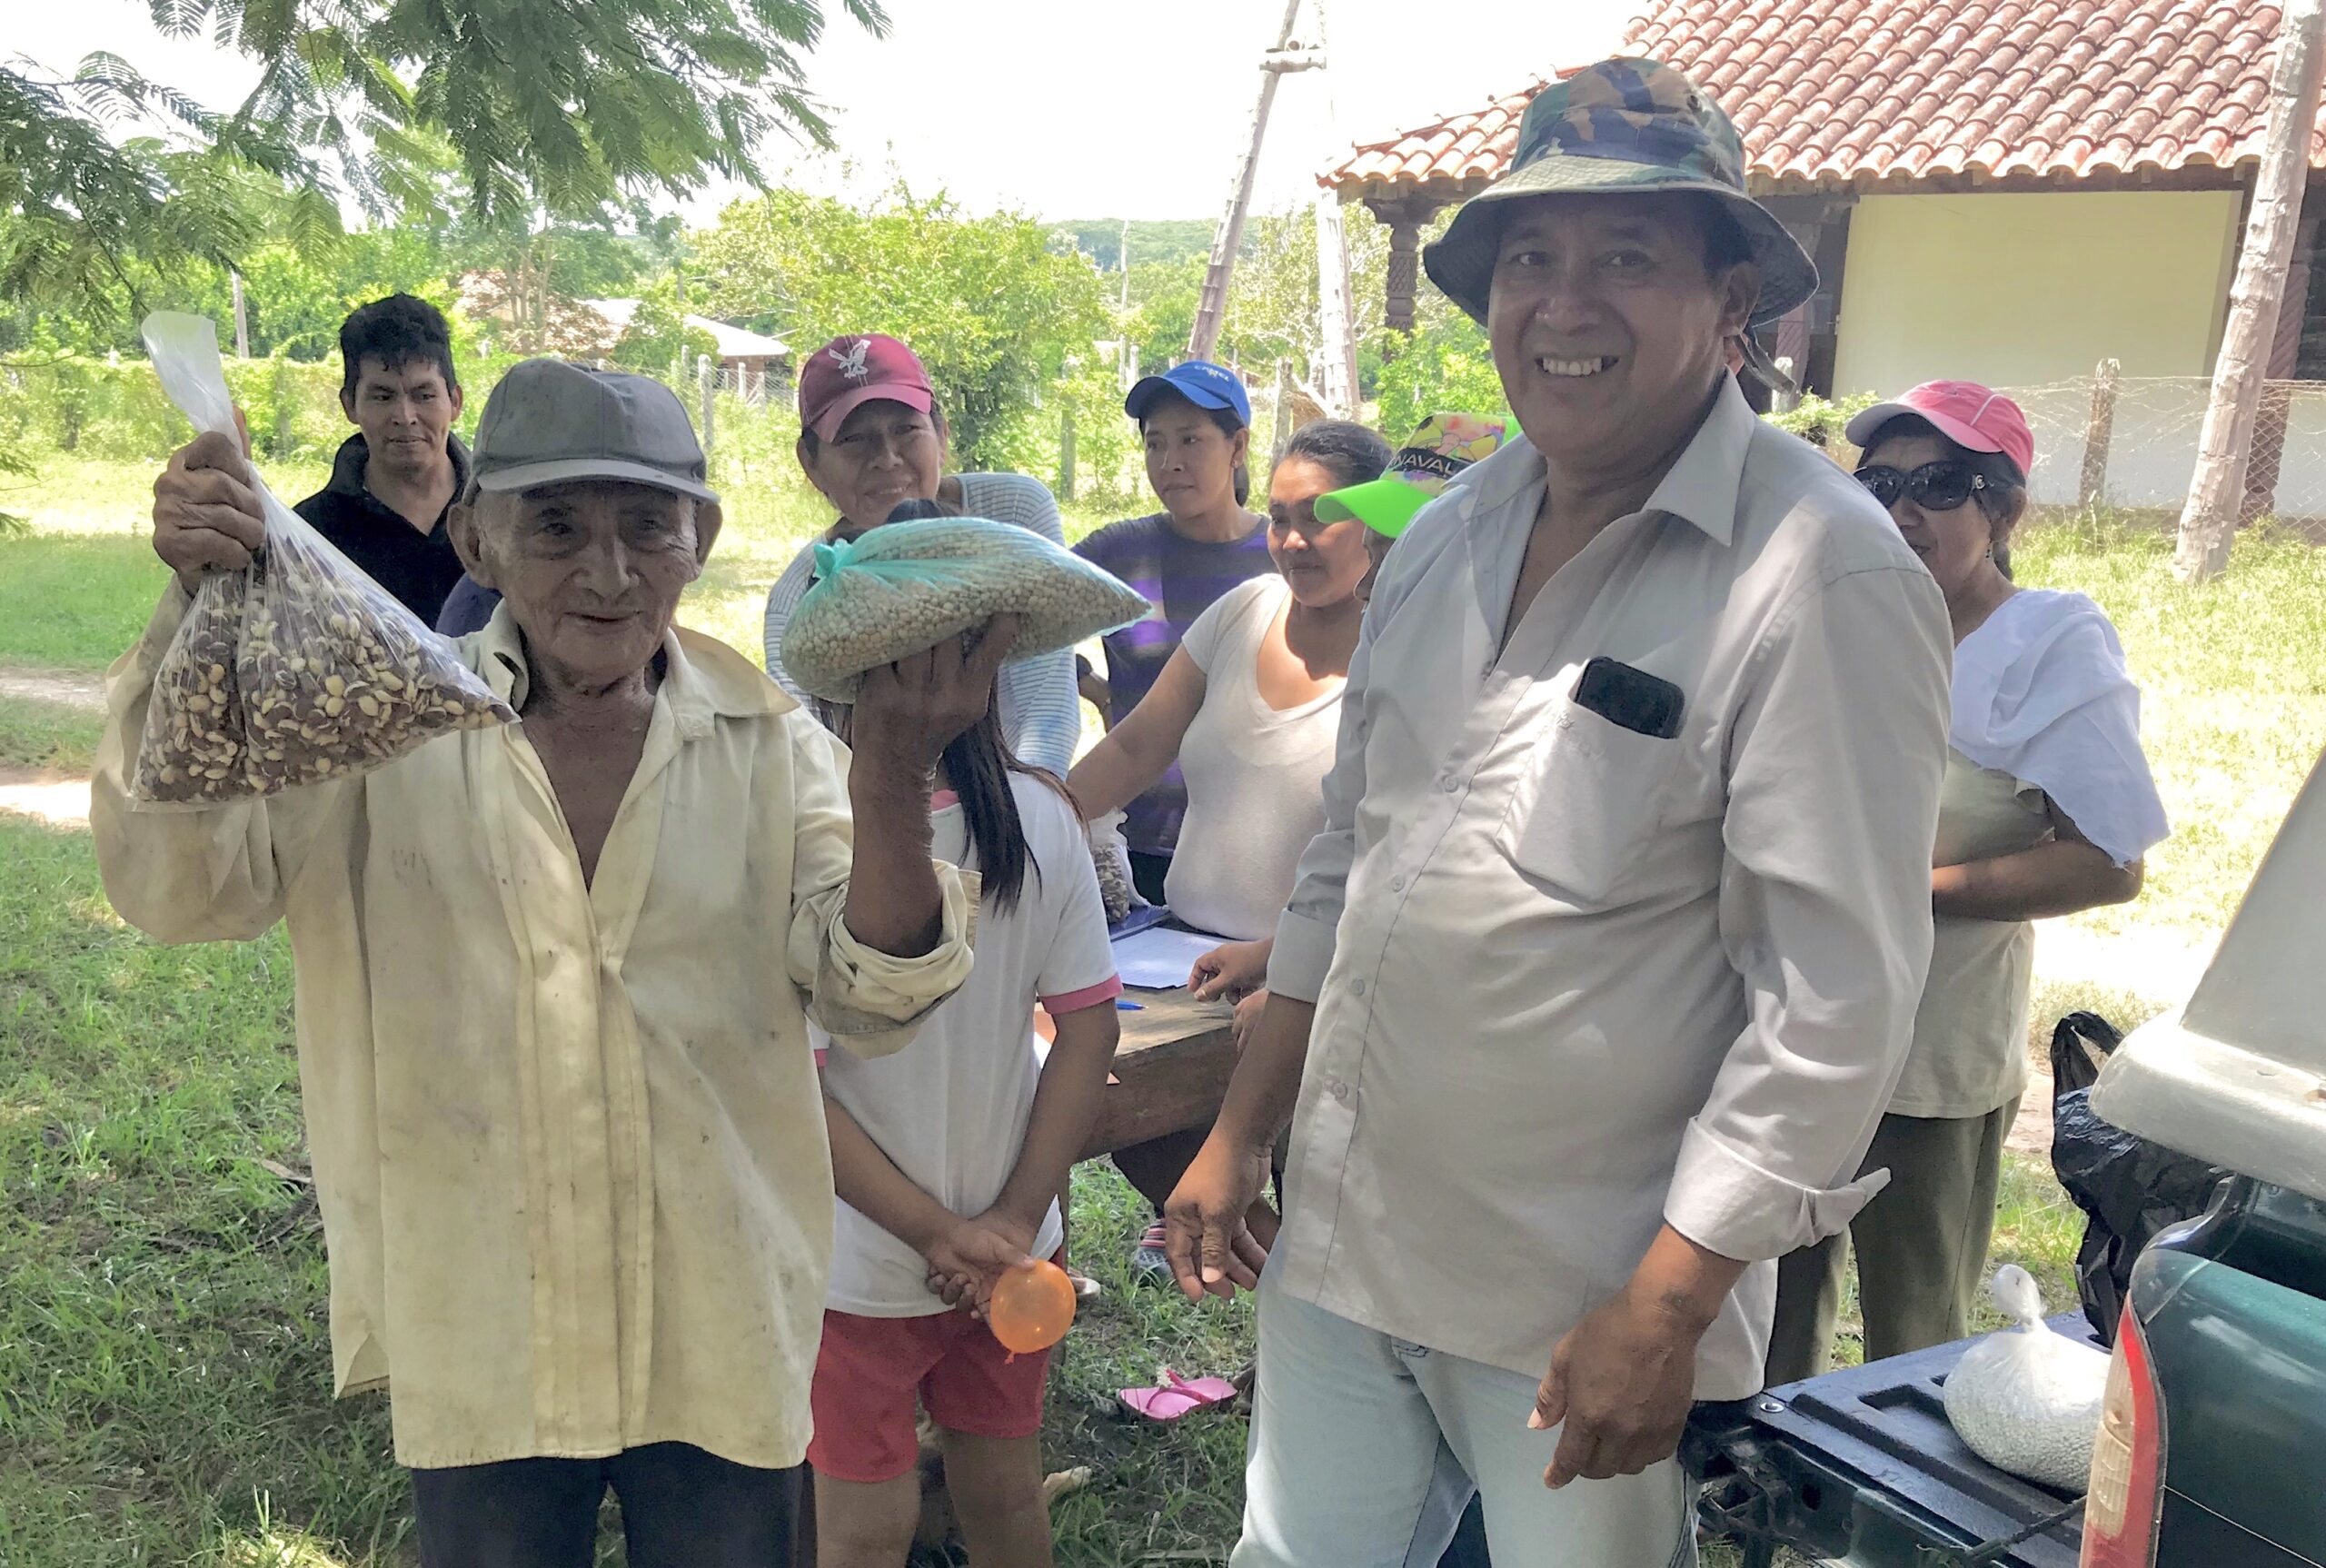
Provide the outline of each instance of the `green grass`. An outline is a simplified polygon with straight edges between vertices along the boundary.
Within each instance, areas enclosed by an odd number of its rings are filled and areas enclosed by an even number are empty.
[[[2142,697],[2142,741],[2172,819],[2172,837],[2150,855],[2146,888],[2136,902],[2073,918],[2071,925],[2098,934],[2159,927],[2192,938],[2217,933],[2250,880],[2256,862],[2326,742],[2326,551],[2264,528],[2241,533],[2228,571],[2206,585],[2184,588],[2170,576],[2172,537],[2166,533],[2085,519],[2033,530],[2014,546],[2014,571],[2022,584],[2079,589],[2096,599],[2116,624]]]
[[[280,934],[250,945],[160,948],[124,928],[104,902],[85,837],[0,819],[0,1561],[52,1568],[233,1560],[229,1548],[287,1522],[314,1523],[358,1555],[391,1547],[405,1532],[403,1484],[389,1464],[383,1405],[329,1405],[324,1263],[309,1199],[260,1162],[304,1166],[290,1018],[289,954]]]
[[[76,708],[41,700],[0,695],[0,770],[21,769],[35,773],[84,774],[92,770],[101,728],[101,716]]]

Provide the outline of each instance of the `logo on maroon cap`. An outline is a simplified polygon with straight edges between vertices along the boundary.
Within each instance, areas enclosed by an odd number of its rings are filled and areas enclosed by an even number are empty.
[[[902,342],[882,333],[837,336],[802,362],[798,402],[804,424],[822,440],[831,441],[849,414],[864,403],[879,400],[895,401],[924,413],[934,412],[934,392],[923,365]]]

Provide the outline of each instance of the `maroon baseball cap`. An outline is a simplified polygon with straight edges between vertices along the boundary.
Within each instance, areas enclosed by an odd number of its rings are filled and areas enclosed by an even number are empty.
[[[1920,384],[1895,399],[1874,404],[1851,419],[1844,433],[1851,443],[1864,449],[1891,420],[1905,415],[1919,416],[1961,447],[1973,452],[2002,453],[2015,464],[2023,480],[2031,474],[2034,457],[2033,437],[2021,408],[2012,399],[1981,383],[1958,381],[1934,381]]]
[[[935,393],[921,362],[902,342],[883,334],[849,334],[835,338],[808,358],[800,371],[797,402],[803,424],[825,442],[835,439],[848,415],[866,402],[882,400],[896,402],[926,414],[934,412]]]

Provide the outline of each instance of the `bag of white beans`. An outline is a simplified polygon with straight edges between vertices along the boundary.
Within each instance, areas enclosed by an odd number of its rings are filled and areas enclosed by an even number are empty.
[[[250,569],[206,575],[155,672],[147,720],[132,771],[132,796],[150,803],[198,807],[353,775],[396,759],[446,731],[514,720],[515,713],[462,662],[453,645],[433,633],[266,489],[253,471],[248,476],[265,513],[265,541]],[[164,391],[201,432],[237,432],[211,321],[159,312],[146,319],[142,330]]]
[[[784,670],[800,689],[828,702],[851,703],[864,671],[936,647],[948,637],[976,630],[998,615],[1012,614],[1019,620],[1010,661],[1051,653],[1141,619],[1151,608],[1142,596],[1104,571],[1027,529],[977,518],[939,518],[893,523],[870,530],[852,541],[815,546],[816,578],[789,621],[779,650]]]

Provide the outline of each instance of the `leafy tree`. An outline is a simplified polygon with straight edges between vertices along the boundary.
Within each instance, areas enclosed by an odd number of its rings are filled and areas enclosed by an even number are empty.
[[[1132,311],[1125,328],[1139,352],[1140,365],[1147,370],[1163,369],[1182,357],[1190,334],[1208,264],[1207,256],[1191,256],[1174,262],[1134,263],[1130,272],[1128,295]]]
[[[154,25],[169,36],[207,35],[259,61],[260,83],[232,114],[216,114],[109,55],[92,55],[71,78],[57,79],[22,61],[0,61],[0,297],[15,309],[0,349],[21,346],[54,317],[100,330],[146,309],[154,281],[179,278],[199,263],[224,273],[272,237],[311,252],[337,233],[342,194],[378,218],[426,209],[443,194],[448,160],[478,222],[539,229],[538,215],[593,220],[623,201],[652,192],[688,194],[713,175],[758,180],[757,146],[777,129],[826,146],[830,132],[805,91],[804,59],[825,28],[824,0],[147,0]],[[108,127],[134,116],[164,122],[173,139],[114,143]],[[841,12],[878,35],[888,25],[878,0],[837,0]]]
[[[638,305],[611,355],[612,362],[625,368],[664,378],[676,379],[701,354],[716,355],[717,342],[709,332],[685,324],[686,309],[679,298],[676,275],[665,273],[640,293]]]
[[[1216,225],[1211,218],[1133,222],[1128,224],[1130,259],[1134,269],[1143,264],[1181,263],[1191,257],[1208,259]],[[1118,273],[1125,224],[1119,219],[1069,219],[1051,226],[1051,243],[1059,249],[1077,249],[1088,255],[1102,273]]]
[[[944,194],[920,199],[900,183],[870,209],[859,210],[836,200],[785,190],[729,205],[713,229],[692,236],[689,286],[695,311],[787,337],[803,352],[841,332],[882,332],[909,342],[928,367],[952,425],[957,456],[965,466],[1027,467],[1056,434],[1035,412],[1072,359],[1088,359],[1114,332],[1104,281],[1085,258],[1051,251],[1044,226],[1020,214],[969,216]]]

